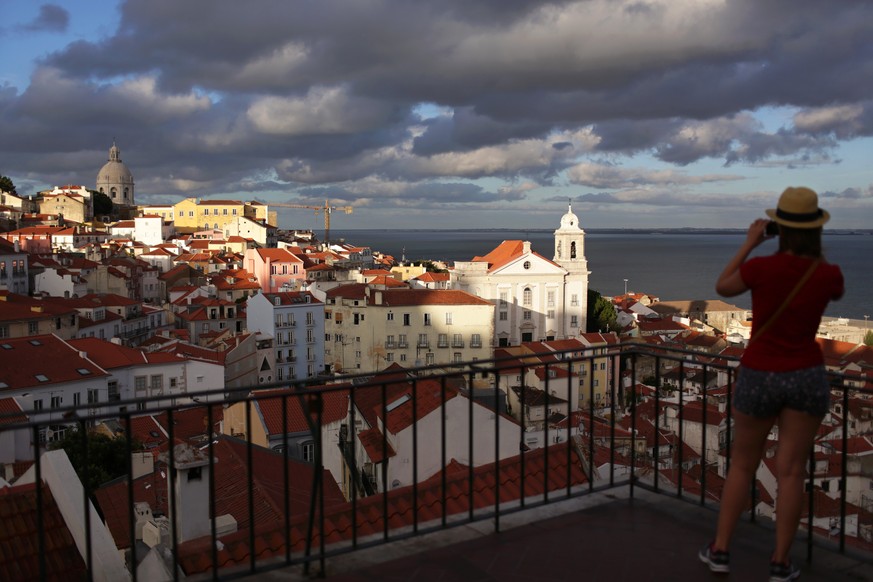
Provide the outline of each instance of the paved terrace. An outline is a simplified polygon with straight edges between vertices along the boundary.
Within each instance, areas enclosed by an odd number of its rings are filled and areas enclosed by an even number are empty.
[[[697,550],[711,538],[716,518],[714,507],[703,507],[662,494],[657,494],[637,488],[631,500],[627,486],[500,517],[502,533],[494,534],[492,521],[483,521],[334,558],[327,561],[326,579],[332,582],[463,582],[520,581],[535,582],[653,580],[766,580],[774,533],[766,520],[757,524],[740,521],[732,551],[731,572],[728,576],[712,574],[697,558]],[[806,538],[796,541],[792,557],[801,567],[804,582],[873,580],[873,564],[850,551],[846,554],[818,546],[813,548],[813,563],[806,563]],[[300,567],[264,572],[245,579],[251,581],[303,581],[317,575],[318,566],[314,563],[309,576],[304,576]]]

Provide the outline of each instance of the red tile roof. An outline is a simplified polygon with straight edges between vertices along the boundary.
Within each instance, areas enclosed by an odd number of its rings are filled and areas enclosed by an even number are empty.
[[[8,339],[0,341],[0,386],[5,385],[2,389],[18,390],[31,387],[42,386],[66,382],[85,380],[108,375],[106,371],[88,358],[83,358],[77,349],[54,335],[42,335],[23,338]]]
[[[282,407],[283,396],[286,401],[287,418],[286,423],[288,433],[301,432],[309,432],[309,427],[298,392],[290,389],[272,390],[257,391],[252,394],[255,399],[254,404],[263,419],[268,436],[283,434]],[[348,412],[348,389],[337,391],[333,390],[322,392],[322,410],[321,414],[322,424],[333,423],[346,417]],[[310,402],[314,395],[302,393]]]
[[[0,488],[0,580],[40,580],[39,551],[39,525],[37,513],[37,490],[34,484]],[[83,580],[87,578],[86,565],[69,530],[49,488],[42,486],[42,533],[44,541],[44,558],[46,579],[59,581],[72,580]]]
[[[10,424],[27,422],[28,418],[19,405],[13,398],[0,398],[0,425],[6,424]]]
[[[254,501],[254,523],[271,528],[283,522],[286,490],[284,484],[286,470],[293,485],[287,492],[292,518],[304,523],[309,514],[310,490],[313,479],[313,465],[287,458],[276,452],[254,445],[251,459],[253,472],[251,476],[252,493]],[[229,514],[235,517],[239,530],[246,531],[252,524],[248,508],[249,481],[247,445],[244,441],[221,434],[213,443],[216,511],[217,515]],[[130,547],[128,489],[127,478],[121,478],[97,489],[96,498],[117,546],[121,549]],[[161,474],[168,475],[165,463],[157,461],[154,472],[133,481],[134,500],[148,502],[154,512],[168,514],[167,481]],[[346,502],[329,471],[324,470],[321,481],[324,488],[324,501],[327,510]],[[210,552],[201,550],[201,542],[209,543],[207,538],[185,544],[189,549],[186,558],[192,560],[200,553],[208,557]],[[208,454],[208,445],[201,449]]]
[[[88,358],[104,369],[114,369],[137,365],[177,363],[181,360],[167,353],[150,353],[141,350],[120,345],[104,340],[96,338],[82,338],[70,340],[70,345],[79,350],[86,353]]]
[[[417,516],[419,523],[441,518],[444,512],[449,516],[464,514],[472,507],[476,510],[495,506],[498,489],[501,502],[513,502],[524,496],[542,495],[545,491],[560,492],[571,486],[583,485],[588,480],[581,463],[573,452],[568,468],[567,442],[544,449],[537,449],[516,457],[499,461],[499,468],[492,463],[471,469],[453,460],[449,462],[445,472],[446,487],[443,491],[441,472],[417,485],[417,506],[413,505],[412,485],[391,490],[385,495],[374,495],[357,501],[353,514],[351,502],[335,505],[325,510],[323,535],[327,544],[351,540],[354,530],[359,538],[383,532],[386,526],[383,520],[383,503],[387,503],[388,529],[396,529],[411,526]],[[241,525],[238,532],[221,538],[222,546],[218,553],[218,567],[224,568],[247,563],[252,553],[260,560],[285,555],[285,522],[280,518],[272,522],[259,520],[255,533],[255,548],[249,546],[249,531]],[[211,571],[210,538],[205,537],[179,545],[180,562],[184,572],[189,575]],[[300,552],[305,548],[308,514],[308,507],[301,513],[293,512],[289,530],[293,552]],[[317,544],[322,533],[316,523],[312,541]]]

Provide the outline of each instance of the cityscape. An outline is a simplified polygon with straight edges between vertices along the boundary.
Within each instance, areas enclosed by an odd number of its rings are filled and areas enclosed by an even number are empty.
[[[325,577],[345,555],[482,521],[498,533],[506,520],[552,504],[646,493],[706,508],[719,506],[735,438],[732,400],[740,361],[752,337],[750,298],[716,296],[715,283],[727,246],[706,233],[740,233],[791,184],[810,184],[835,218],[827,256],[844,266],[847,292],[840,310],[828,312],[816,334],[830,382],[831,403],[810,454],[800,533],[813,545],[869,564],[873,551],[873,341],[868,294],[873,201],[868,75],[850,89],[836,77],[869,67],[869,6],[736,7],[725,3],[605,2],[408,6],[395,2],[295,7],[263,0],[258,10],[225,3],[113,0],[106,11],[65,0],[11,9],[0,79],[0,118],[4,123],[0,187],[0,525],[0,579],[170,580],[240,577],[278,570]],[[748,520],[772,529],[776,511],[778,426],[771,430],[746,509]],[[677,259],[657,237],[670,229],[687,230],[694,258]],[[638,271],[629,254],[658,253]],[[385,248],[386,233],[400,233],[410,241]],[[801,68],[821,94],[800,89]],[[651,575],[671,578],[665,559]],[[610,264],[608,285],[597,270]]]

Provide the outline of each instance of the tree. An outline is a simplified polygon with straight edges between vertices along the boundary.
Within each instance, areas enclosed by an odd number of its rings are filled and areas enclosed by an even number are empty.
[[[129,451],[127,438],[123,436],[116,438],[112,438],[104,434],[93,432],[84,432],[73,430],[67,430],[63,439],[52,444],[50,448],[54,450],[60,449],[64,450],[87,492],[91,494],[101,485],[120,476],[127,474],[128,468],[128,457],[131,452],[142,449],[138,442],[132,442]],[[85,463],[85,452],[83,448],[87,441],[87,466]],[[87,467],[87,479],[84,475]]]
[[[587,332],[614,331],[619,331],[619,327],[617,323],[617,315],[613,304],[601,296],[602,295],[598,292],[589,288],[588,296]]]
[[[97,216],[111,215],[113,208],[113,204],[109,196],[102,192],[96,191],[91,191],[94,215]]]
[[[4,176],[0,176],[0,191],[6,192],[8,193],[17,194],[16,188],[12,180],[8,176],[2,175]]]
[[[863,343],[868,346],[873,347],[873,330],[868,330],[864,337]]]

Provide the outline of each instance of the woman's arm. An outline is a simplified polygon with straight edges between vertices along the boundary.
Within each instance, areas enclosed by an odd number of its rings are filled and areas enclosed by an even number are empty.
[[[740,272],[740,267],[745,261],[750,253],[762,242],[768,238],[765,234],[766,225],[769,221],[765,219],[757,219],[748,229],[746,239],[734,257],[730,260],[718,279],[715,288],[717,293],[722,296],[731,297],[738,295],[746,291],[748,287],[742,279]]]

